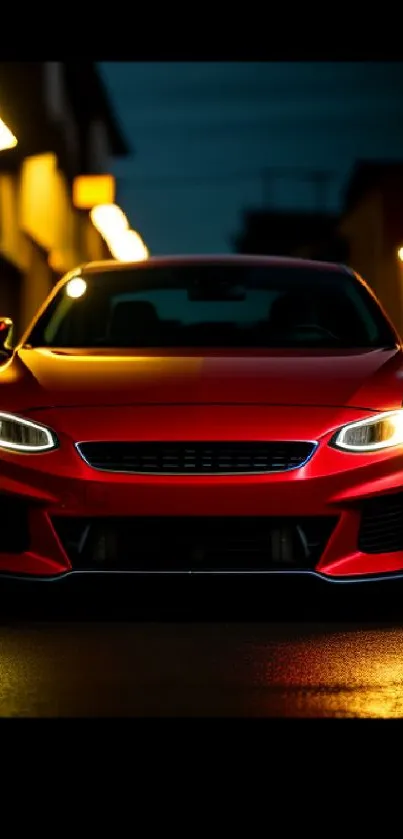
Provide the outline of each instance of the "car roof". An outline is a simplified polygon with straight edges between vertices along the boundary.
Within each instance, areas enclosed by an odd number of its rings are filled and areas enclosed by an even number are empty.
[[[123,271],[141,267],[210,264],[215,264],[263,266],[277,266],[326,271],[346,272],[350,271],[346,266],[331,262],[308,260],[308,259],[274,256],[249,255],[231,254],[227,255],[219,254],[210,255],[174,255],[151,257],[141,262],[120,262],[115,259],[89,262],[81,266],[80,270],[86,273],[98,273],[102,271]]]

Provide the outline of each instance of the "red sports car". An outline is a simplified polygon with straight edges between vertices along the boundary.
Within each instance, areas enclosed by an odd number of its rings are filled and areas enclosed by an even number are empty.
[[[352,270],[338,265],[280,258],[227,256],[153,258],[138,264],[103,262],[82,266],[59,282],[16,348],[11,348],[9,320],[1,319],[2,359],[0,370],[0,490],[1,494],[0,573],[49,578],[77,571],[233,573],[314,572],[328,579],[355,579],[403,572],[403,355],[400,339],[369,287]]]

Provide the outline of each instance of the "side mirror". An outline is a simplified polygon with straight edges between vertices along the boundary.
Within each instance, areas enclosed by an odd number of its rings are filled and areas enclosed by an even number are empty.
[[[12,352],[13,324],[13,321],[9,318],[5,317],[0,317],[0,354],[3,355],[10,356]]]

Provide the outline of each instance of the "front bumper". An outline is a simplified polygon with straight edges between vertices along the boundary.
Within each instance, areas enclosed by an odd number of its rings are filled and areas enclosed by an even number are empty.
[[[327,445],[334,430],[345,422],[365,417],[370,413],[357,410],[212,407],[157,408],[122,408],[117,418],[115,409],[78,409],[35,411],[27,415],[57,430],[61,448],[38,456],[1,451],[0,491],[3,509],[3,523],[0,538],[0,573],[48,577],[80,570],[119,570],[149,572],[314,572],[332,580],[353,579],[403,572],[403,451],[397,449],[366,455],[336,451]],[[114,439],[128,439],[128,431],[138,439],[251,439],[314,439],[320,442],[313,457],[301,469],[265,475],[213,476],[165,476],[116,474],[94,470],[81,459],[73,443],[88,439],[110,439],[112,427]]]

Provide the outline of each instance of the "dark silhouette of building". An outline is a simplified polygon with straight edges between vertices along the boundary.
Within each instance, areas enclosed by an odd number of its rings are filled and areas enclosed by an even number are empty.
[[[263,209],[259,210],[249,210],[244,213],[242,230],[234,238],[233,242],[236,252],[241,253],[293,256],[303,256],[307,258],[331,260],[343,262],[346,254],[346,247],[337,230],[338,217],[335,215],[319,213],[278,211]]]
[[[399,330],[403,333],[403,263],[398,253],[403,245],[403,221],[402,206],[403,184],[403,162],[377,161],[359,161],[355,164],[345,191],[343,211],[338,228],[348,245],[348,262],[371,285]]]
[[[294,256],[338,262],[348,264],[362,276],[374,290],[399,331],[403,334],[403,218],[402,207],[403,185],[403,162],[379,161],[356,161],[345,190],[342,211],[339,216],[330,214],[275,211],[271,209],[249,210],[244,213],[242,229],[232,240],[235,252]]]

